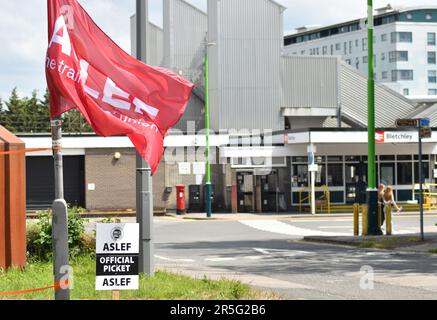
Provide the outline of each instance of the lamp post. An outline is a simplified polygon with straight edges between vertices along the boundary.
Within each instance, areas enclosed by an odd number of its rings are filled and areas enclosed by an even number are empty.
[[[210,124],[209,101],[209,61],[208,48],[216,43],[208,43],[206,40],[205,47],[204,71],[205,85],[205,110],[206,132],[206,149],[205,153],[206,159],[206,208],[207,219],[212,217],[212,188],[211,173],[210,150]]]
[[[380,235],[381,231],[378,225],[378,195],[376,181],[376,163],[375,158],[376,158],[375,135],[375,94],[374,71],[374,53],[373,42],[374,28],[373,5],[373,0],[367,0],[368,6],[368,21],[367,25],[368,37],[368,111],[368,185],[367,194],[368,216],[368,235]]]

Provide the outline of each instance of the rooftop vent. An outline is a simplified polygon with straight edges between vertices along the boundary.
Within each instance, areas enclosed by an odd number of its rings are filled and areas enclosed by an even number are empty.
[[[305,25],[307,26],[304,26],[294,29],[299,33],[305,32],[321,28],[323,26],[321,25]]]
[[[377,14],[383,14],[389,12],[394,11],[394,9],[391,4],[387,4],[385,7],[377,8],[376,10]]]

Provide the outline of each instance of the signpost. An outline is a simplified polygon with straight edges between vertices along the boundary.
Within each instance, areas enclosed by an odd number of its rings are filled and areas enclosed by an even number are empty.
[[[420,212],[421,238],[423,242],[425,240],[424,231],[424,208],[423,189],[423,185],[425,181],[423,173],[423,152],[422,139],[431,138],[432,136],[432,130],[430,127],[430,119],[425,118],[423,119],[400,119],[396,121],[397,128],[407,128],[414,129],[418,130],[419,154],[419,174],[420,196],[419,195]]]
[[[96,290],[104,291],[139,290],[139,224],[128,224],[118,223],[116,224],[97,224],[96,245]]]
[[[310,145],[307,149],[308,153],[308,168],[311,175],[311,211],[313,215],[316,215],[316,199],[315,185],[316,173],[318,170],[318,166],[315,162],[315,158],[316,148],[314,145]]]

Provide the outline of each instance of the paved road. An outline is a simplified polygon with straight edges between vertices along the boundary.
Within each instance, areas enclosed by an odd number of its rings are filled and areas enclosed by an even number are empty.
[[[281,220],[264,218],[229,221],[187,221],[164,218],[155,219],[156,259],[157,267],[198,277],[205,275],[212,278],[235,278],[258,287],[272,291],[288,299],[437,299],[437,257],[423,255],[391,253],[336,246],[304,243],[300,241],[305,235],[350,235],[352,231],[352,223],[350,218],[289,219]],[[419,229],[418,217],[395,217],[395,230],[405,233],[416,233]],[[426,218],[426,232],[437,232],[437,216]],[[368,277],[374,277],[374,290],[363,290],[360,285]]]

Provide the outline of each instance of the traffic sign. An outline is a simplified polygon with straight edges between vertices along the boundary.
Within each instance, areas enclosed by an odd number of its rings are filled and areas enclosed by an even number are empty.
[[[432,129],[428,127],[429,128],[421,128],[420,131],[420,137],[423,139],[427,139],[432,138]]]
[[[422,118],[424,119],[420,119],[420,125],[422,128],[426,128],[430,127],[430,119],[428,118]]]
[[[399,128],[417,128],[419,125],[419,120],[417,119],[398,119],[396,122],[396,126]]]

